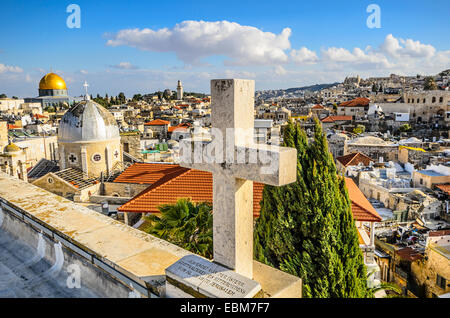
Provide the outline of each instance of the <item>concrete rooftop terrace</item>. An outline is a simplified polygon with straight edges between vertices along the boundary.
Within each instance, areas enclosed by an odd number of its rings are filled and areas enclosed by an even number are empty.
[[[165,269],[183,257],[191,253],[170,243],[145,233],[92,210],[44,190],[29,183],[19,180],[0,172],[0,213],[14,215],[19,219],[16,223],[30,224],[37,232],[41,232],[52,238],[54,242],[59,242],[73,254],[82,255],[87,261],[92,263],[126,285],[130,286],[144,296],[155,296],[165,297]],[[264,292],[264,297],[301,297],[301,279],[254,261],[254,279],[260,283]],[[17,258],[17,260],[5,265],[4,271],[6,276],[9,268],[27,256],[22,255],[23,251],[16,251],[10,248],[11,237],[5,233],[0,243],[0,247],[9,247],[9,253],[0,248],[0,260]],[[95,292],[87,289],[81,297],[96,297]],[[44,290],[32,296],[37,297],[41,296],[46,297],[46,290],[44,285]],[[21,236],[14,238],[16,246],[21,246]],[[55,296],[62,295],[63,291],[55,290]],[[0,225],[0,232],[3,232],[5,227]],[[49,282],[54,287],[58,282]],[[67,297],[77,297],[77,294],[72,294]],[[98,294],[97,286],[92,286]],[[43,272],[39,270],[36,275]],[[10,297],[16,297],[13,293]]]
[[[48,298],[95,298],[103,296],[88,288],[72,289],[68,289],[65,284],[69,276],[68,272],[62,271],[59,273],[52,269],[52,265],[44,259],[37,258],[34,250],[28,245],[19,240],[5,231],[0,231],[0,298],[39,298],[43,297]]]
[[[55,195],[33,185],[0,173],[0,201],[21,211],[34,222],[69,242],[82,251],[97,258],[111,267],[147,287],[155,294],[159,294],[157,287],[165,283],[165,269],[182,257],[191,253],[174,245],[126,225],[59,196]],[[0,251],[0,258],[3,258],[4,251]]]

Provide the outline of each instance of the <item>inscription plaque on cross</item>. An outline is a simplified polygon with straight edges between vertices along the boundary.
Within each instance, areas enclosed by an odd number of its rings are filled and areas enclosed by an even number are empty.
[[[253,139],[254,121],[254,81],[237,79],[211,80],[211,111],[212,129],[219,133],[211,142],[200,142],[190,139],[182,140],[180,144],[180,165],[186,167],[213,173],[213,226],[214,262],[223,265],[248,278],[253,279],[253,205],[260,202],[253,202],[253,181],[276,186],[280,186],[296,181],[297,149],[263,144],[255,144]]]

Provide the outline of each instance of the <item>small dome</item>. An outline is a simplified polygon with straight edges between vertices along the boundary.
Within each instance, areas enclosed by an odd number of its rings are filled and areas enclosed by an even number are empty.
[[[331,135],[330,139],[333,140],[348,140],[349,138],[346,134],[342,133],[338,133]]]
[[[5,153],[11,153],[20,152],[21,150],[21,148],[20,148],[16,145],[13,143],[11,143],[6,146],[5,145],[4,152]]]
[[[387,142],[380,138],[372,136],[364,136],[366,137],[361,137],[357,138],[350,142],[351,144],[360,145],[387,145],[392,143],[388,142]]]
[[[58,140],[62,142],[99,141],[120,138],[119,129],[116,121],[114,117],[107,109],[91,100],[86,100],[76,104],[67,111],[62,118],[59,125],[58,136]]]
[[[53,73],[48,73],[41,79],[39,85],[39,89],[64,90],[67,89],[65,81],[58,75]]]

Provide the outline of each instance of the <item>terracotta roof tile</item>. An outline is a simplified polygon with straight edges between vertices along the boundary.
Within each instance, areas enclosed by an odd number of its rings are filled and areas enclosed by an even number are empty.
[[[157,119],[152,121],[144,124],[146,125],[144,126],[159,126],[168,125],[171,123],[168,121],[163,120],[159,119]]]
[[[179,167],[184,170],[179,170],[171,175],[167,175],[159,180],[125,204],[118,208],[119,211],[141,213],[159,213],[158,206],[165,204],[170,204],[174,203],[181,198],[188,198],[194,202],[213,202],[213,181],[211,173],[197,170]],[[255,217],[259,216],[260,210],[260,202],[262,198],[262,192],[265,185],[254,182],[253,189],[254,208],[253,213]]]
[[[353,218],[357,221],[375,222],[379,222],[383,219],[380,216],[367,199],[358,187],[351,178],[345,178],[347,190],[348,190],[349,197],[352,202],[352,210]]]
[[[366,98],[355,98],[355,99],[341,103],[339,106],[340,107],[355,107],[368,106],[370,102],[370,99]]]
[[[410,247],[406,247],[402,249],[396,251],[396,253],[400,258],[414,262],[415,261],[423,258],[423,255],[422,255],[412,248]]]
[[[117,209],[123,212],[148,213],[159,213],[158,206],[165,204],[170,204],[174,203],[181,198],[188,198],[195,202],[212,202],[213,198],[212,186],[213,182],[211,173],[193,169],[183,168],[178,165],[162,164],[137,163],[124,171],[114,182],[139,183],[143,184],[147,183],[151,184],[148,188]],[[346,178],[346,183],[350,198],[352,202],[352,211],[354,219],[358,221],[380,222],[381,218],[356,185],[351,179]],[[253,200],[254,204],[253,213],[254,217],[258,217],[260,212],[260,204],[264,187],[264,184],[253,182]]]
[[[437,187],[437,188],[446,193],[450,196],[450,184],[440,184],[435,186]]]
[[[161,164],[135,163],[122,172],[113,182],[120,183],[150,184],[152,184],[159,180],[167,175],[171,175],[180,171],[184,172],[185,168],[180,167],[179,165],[169,164]]]
[[[335,159],[340,162],[344,167],[351,166],[355,166],[359,164],[359,163],[363,163],[366,166],[368,166],[372,160],[372,159],[365,155],[361,153],[357,152],[358,153],[354,153],[339,157]]]
[[[189,126],[188,124],[180,124],[176,126],[172,126],[168,128],[168,132],[172,132],[176,130],[186,130],[190,127]]]
[[[321,105],[317,104],[313,106],[312,109],[325,109],[325,107]]]
[[[448,230],[443,230],[431,231],[428,233],[429,237],[444,236],[450,235],[450,229],[446,229]]]
[[[350,121],[354,118],[351,116],[329,116],[325,118],[321,121],[326,123],[328,122],[343,121]]]

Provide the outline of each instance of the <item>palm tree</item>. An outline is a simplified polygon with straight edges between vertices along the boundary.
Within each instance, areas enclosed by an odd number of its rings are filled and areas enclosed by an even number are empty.
[[[152,215],[147,218],[154,223],[148,233],[173,243],[194,253],[198,254],[207,258],[212,259],[213,254],[212,233],[212,206],[209,202],[195,203],[187,199],[180,199],[174,204],[166,204],[159,207],[161,213],[160,217]]]

